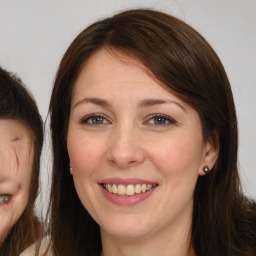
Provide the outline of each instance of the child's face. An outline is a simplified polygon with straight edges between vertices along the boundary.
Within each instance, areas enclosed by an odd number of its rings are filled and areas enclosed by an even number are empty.
[[[0,119],[0,220],[0,243],[2,242],[10,230],[20,217],[26,207],[28,201],[33,164],[33,150],[31,136],[26,127],[19,122],[14,120]]]

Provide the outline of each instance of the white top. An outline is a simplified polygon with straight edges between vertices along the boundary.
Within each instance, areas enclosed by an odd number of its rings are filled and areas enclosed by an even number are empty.
[[[37,242],[35,243],[29,247],[18,256],[34,256],[36,251]],[[48,238],[44,238],[41,243],[39,253],[40,256],[42,255],[43,256],[45,251],[47,248],[49,244],[49,240]],[[47,256],[54,256],[51,247],[48,251]]]

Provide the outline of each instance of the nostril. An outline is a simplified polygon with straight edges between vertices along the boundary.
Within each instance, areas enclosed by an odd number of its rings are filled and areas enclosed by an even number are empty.
[[[111,163],[112,165],[116,165],[122,168],[127,168],[132,167],[139,164],[143,162],[145,158],[145,155],[143,151],[142,150],[135,147],[133,148],[125,148],[117,150],[117,148],[113,149],[114,148],[110,148],[107,153],[107,158],[110,164]]]
[[[139,162],[134,160],[130,161],[120,161],[119,159],[119,161],[115,159],[110,159],[110,163],[116,165],[117,165],[123,168],[128,168],[133,166],[137,164]]]
[[[130,165],[135,164],[137,162],[135,161],[131,161],[127,163]]]

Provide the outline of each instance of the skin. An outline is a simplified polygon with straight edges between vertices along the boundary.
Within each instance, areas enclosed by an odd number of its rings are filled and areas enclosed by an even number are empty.
[[[193,108],[177,97],[149,75],[139,62],[119,53],[113,55],[105,49],[101,49],[88,60],[82,69],[74,86],[72,98],[67,144],[72,169],[72,173],[78,196],[85,207],[101,228],[103,250],[102,255],[142,255],[193,255],[193,251],[190,246],[193,200],[193,192],[199,175],[204,175],[203,168],[207,164],[211,169],[215,162],[217,155],[216,151],[210,143],[203,141],[201,125],[199,115]],[[129,206],[119,206],[106,199],[98,182],[108,178],[136,178],[151,181],[158,184],[153,193],[145,200],[135,205]],[[93,114],[102,116],[100,124],[92,124],[93,119],[87,117]],[[154,116],[156,114],[166,115],[159,119]]]
[[[0,204],[0,242],[3,242],[5,237],[13,226],[21,216],[28,202],[30,183],[32,173],[33,155],[31,144],[31,137],[26,127],[17,121],[1,119],[0,124],[0,194],[1,200],[7,194],[12,196],[9,201]]]

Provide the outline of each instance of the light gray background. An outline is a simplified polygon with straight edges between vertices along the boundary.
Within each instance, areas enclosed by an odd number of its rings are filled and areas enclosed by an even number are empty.
[[[223,63],[230,80],[232,86],[238,114],[240,135],[240,147],[239,154],[241,175],[246,194],[256,199],[256,171],[255,167],[256,153],[256,74],[256,0],[166,0],[158,1],[150,0],[146,1],[122,0],[43,0],[7,0],[0,0],[0,65],[8,70],[16,72],[34,95],[36,99],[43,118],[46,119],[51,89],[56,71],[61,58],[67,47],[78,33],[88,25],[98,19],[115,13],[124,9],[136,7],[149,7],[164,11],[180,18],[198,30],[210,43],[216,51]],[[49,187],[48,176],[50,172],[51,156],[49,148],[49,142],[47,142],[42,161],[42,187],[44,195],[43,199],[39,200],[39,205],[47,201],[45,196]],[[45,136],[49,137],[48,129]]]

